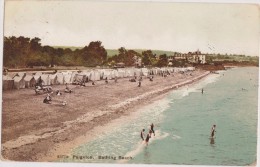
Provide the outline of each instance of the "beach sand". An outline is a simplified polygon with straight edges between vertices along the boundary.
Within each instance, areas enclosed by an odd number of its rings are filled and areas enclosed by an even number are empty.
[[[69,86],[73,89],[73,93],[60,96],[52,95],[53,99],[53,104],[44,104],[43,100],[46,94],[36,95],[33,89],[27,89],[15,90],[3,92],[2,130],[2,159],[14,161],[56,161],[58,155],[68,155],[72,149],[95,138],[99,134],[112,128],[118,124],[119,117],[126,116],[135,111],[139,108],[163,97],[168,92],[184,85],[192,83],[207,75],[209,72],[201,70],[192,71],[192,75],[175,73],[165,78],[156,75],[152,82],[144,76],[141,87],[137,87],[138,82],[129,82],[129,78],[123,78],[119,79],[117,84],[111,79],[107,85],[104,81],[99,81],[93,86],[88,82],[86,87],[71,85]],[[64,91],[65,85],[55,85],[52,89]],[[61,101],[65,101],[69,104],[65,106],[61,106]]]

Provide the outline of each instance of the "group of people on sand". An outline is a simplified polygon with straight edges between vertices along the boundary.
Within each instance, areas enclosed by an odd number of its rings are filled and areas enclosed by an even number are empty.
[[[146,145],[148,145],[149,140],[152,136],[153,133],[155,137],[154,125],[153,122],[150,126],[149,132],[148,132],[146,136],[145,134],[145,129],[142,129],[141,134],[141,138],[144,142],[145,140]]]
[[[49,95],[49,93],[46,94],[48,95],[44,98],[43,103],[47,104],[51,104],[52,98],[50,94],[52,94],[53,93],[52,91]],[[66,86],[64,92],[67,93],[72,93],[73,92],[72,89],[71,90],[66,82]],[[63,93],[59,90],[56,91],[56,96],[61,96],[62,94]],[[66,101],[62,101],[61,103],[63,106],[67,105],[67,102]]]
[[[141,87],[142,81],[143,80],[142,76],[138,76],[140,77],[137,79],[137,77],[135,74],[134,78],[130,78],[129,81],[132,82],[136,82],[138,80],[138,87]],[[154,78],[154,77],[155,76],[151,75],[146,78],[150,79],[148,80],[152,82]]]

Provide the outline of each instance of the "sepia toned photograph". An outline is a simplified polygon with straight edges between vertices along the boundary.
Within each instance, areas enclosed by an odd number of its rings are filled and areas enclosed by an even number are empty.
[[[53,0],[4,0],[2,75],[1,142],[1,162],[42,162],[100,164],[139,164],[172,165],[243,166],[257,166],[258,97],[259,77],[260,11],[259,4],[235,3],[186,3],[149,1],[113,1]]]

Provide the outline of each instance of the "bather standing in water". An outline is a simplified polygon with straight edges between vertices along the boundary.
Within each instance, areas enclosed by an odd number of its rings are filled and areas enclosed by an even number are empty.
[[[145,129],[144,128],[141,132],[141,137],[144,142],[144,138],[145,134],[144,133]]]
[[[216,130],[214,129],[216,129],[216,125],[213,125],[211,131],[211,138],[214,138]]]
[[[151,130],[155,137],[154,125],[153,122],[150,126],[151,126]]]
[[[147,147],[148,145],[148,144],[150,137],[149,133],[148,133],[146,138],[145,140]]]

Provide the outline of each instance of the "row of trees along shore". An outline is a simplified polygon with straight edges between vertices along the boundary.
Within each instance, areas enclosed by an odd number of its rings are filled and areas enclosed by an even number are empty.
[[[17,37],[14,36],[10,37],[4,37],[4,44],[3,63],[4,67],[13,68],[20,68],[38,66],[48,66],[52,67],[57,66],[84,66],[88,67],[103,66],[113,66],[114,64],[123,62],[127,66],[133,66],[136,60],[137,59],[141,59],[144,66],[153,66],[162,67],[168,65],[167,59],[167,55],[163,52],[158,55],[160,59],[156,58],[156,54],[151,50],[144,50],[138,52],[134,50],[128,50],[123,47],[119,48],[117,52],[111,56],[108,56],[107,50],[102,45],[102,41],[95,41],[91,42],[86,46],[82,48],[73,50],[70,48],[46,46],[41,46],[41,39],[36,37],[31,39],[23,36]],[[183,66],[186,62],[176,62],[172,64],[175,66]],[[210,62],[212,58],[216,58],[213,56],[207,56],[208,62]],[[222,56],[218,55],[217,57]]]
[[[143,51],[141,54],[133,50],[127,50],[123,47],[118,49],[118,53],[113,56],[108,56],[106,49],[102,45],[102,41],[95,41],[91,42],[86,46],[80,49],[73,50],[69,48],[58,48],[50,46],[41,46],[41,39],[36,37],[31,39],[23,36],[17,37],[14,36],[10,37],[4,37],[4,46],[3,63],[4,67],[16,68],[21,67],[46,66],[54,67],[55,65],[60,66],[82,66],[91,67],[107,65],[113,65],[117,63],[121,62],[125,63],[125,66],[133,66],[136,59],[141,58],[144,65],[163,66],[167,66],[167,54],[161,54],[159,60],[156,59],[156,54],[153,54],[151,50]]]

